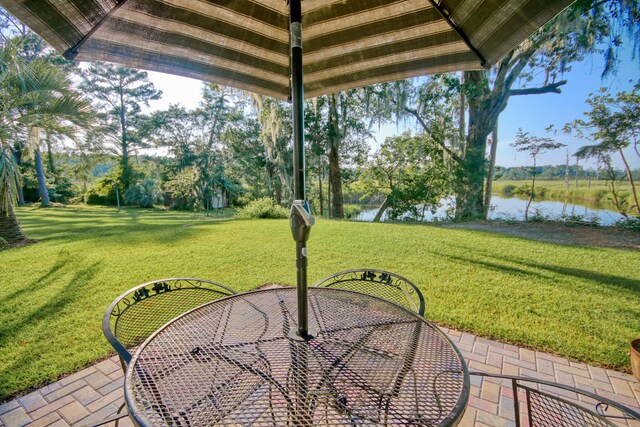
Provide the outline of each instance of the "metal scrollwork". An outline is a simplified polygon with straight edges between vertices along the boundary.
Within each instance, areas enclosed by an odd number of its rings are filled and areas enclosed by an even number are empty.
[[[158,282],[156,283],[155,283],[152,289],[157,294],[159,294],[163,292],[167,292],[171,290],[171,286],[169,283],[165,282]]]
[[[147,289],[143,287],[135,291],[132,297],[135,302],[139,302],[143,299],[148,298],[150,294],[148,290]]]
[[[337,273],[323,280],[316,285],[320,287],[332,287],[356,290],[362,290],[357,287],[350,286],[358,282],[372,282],[372,285],[376,283],[383,285],[384,290],[377,292],[386,295],[379,295],[386,299],[390,299],[399,302],[399,298],[404,298],[406,302],[404,305],[409,307],[420,314],[424,315],[424,298],[418,288],[406,278],[390,272],[380,270],[368,269],[362,269],[358,270],[349,270]],[[403,294],[403,297],[398,296]]]

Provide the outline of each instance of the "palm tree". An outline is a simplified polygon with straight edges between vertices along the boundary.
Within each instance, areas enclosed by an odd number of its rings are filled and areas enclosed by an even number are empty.
[[[14,131],[12,115],[14,114],[14,107],[20,104],[21,100],[12,93],[10,82],[15,75],[22,74],[25,79],[31,78],[24,61],[17,54],[17,50],[14,44],[8,43],[0,46],[0,243],[14,243],[26,240],[15,215],[14,206],[17,201],[18,185],[20,177],[19,170],[8,142]]]
[[[89,107],[88,102],[72,89],[72,83],[65,68],[51,64],[46,58],[37,58],[28,64],[33,77],[32,84],[21,84],[22,92],[26,97],[28,101],[20,111],[21,116],[18,121],[26,127],[28,136],[27,140],[26,151],[34,157],[40,196],[41,206],[49,206],[49,198],[40,148],[41,142],[40,134],[44,131],[51,135],[63,136],[71,138],[75,137],[75,129],[73,125],[82,126],[86,123],[86,113]]]
[[[0,218],[3,224],[0,228],[0,237],[9,243],[25,239],[17,221],[13,207],[16,201],[19,176],[19,172],[9,142],[26,129],[28,133],[27,149],[34,153],[42,203],[48,205],[48,197],[39,148],[40,142],[40,133],[42,128],[72,136],[74,128],[69,124],[82,125],[87,117],[88,103],[71,89],[71,82],[65,70],[51,63],[44,58],[37,58],[31,61],[25,60],[20,54],[21,39],[5,43],[0,48]]]

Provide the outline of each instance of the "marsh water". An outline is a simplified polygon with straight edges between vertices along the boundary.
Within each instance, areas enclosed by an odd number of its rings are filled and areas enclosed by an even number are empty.
[[[592,222],[602,225],[612,225],[624,218],[620,213],[609,210],[573,203],[545,200],[532,202],[529,212],[529,218],[536,216],[554,220],[568,219]],[[514,197],[507,198],[493,194],[491,201],[491,210],[488,219],[523,221],[525,217],[526,200]],[[442,206],[438,208],[434,214],[426,211],[424,221],[447,220],[447,211],[450,211],[454,203],[452,199],[443,200]],[[372,221],[378,211],[377,207],[365,207],[354,220],[359,221]],[[381,220],[384,221],[388,219],[387,211]]]

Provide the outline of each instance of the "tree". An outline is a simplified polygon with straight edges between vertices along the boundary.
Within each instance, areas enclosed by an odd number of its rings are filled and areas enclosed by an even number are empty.
[[[230,129],[238,125],[244,117],[242,113],[244,105],[244,101],[238,92],[205,82],[202,91],[202,99],[197,109],[190,111],[179,105],[171,105],[167,110],[154,112],[142,131],[158,147],[167,148],[172,157],[166,168],[168,181],[167,189],[176,192],[175,185],[180,187],[179,193],[183,195],[179,202],[182,208],[198,206],[205,208],[212,206],[220,190],[224,193],[237,192],[237,183],[228,177],[226,172],[228,152],[224,135]],[[189,188],[185,185],[189,182],[185,177],[192,177]]]
[[[325,117],[328,152],[330,198],[330,216],[334,218],[344,218],[344,207],[342,165],[347,159],[355,159],[362,154],[364,141],[370,134],[370,127],[374,122],[376,114],[370,103],[373,98],[373,87],[355,89],[327,95],[323,103],[326,107]],[[380,120],[384,119],[380,116]]]
[[[428,137],[421,135],[412,137],[408,132],[395,137],[388,137],[375,154],[368,166],[362,173],[360,180],[361,185],[365,193],[369,195],[382,193],[386,196],[373,221],[379,221],[388,209],[392,218],[396,219],[408,214],[418,220],[423,220],[427,210],[434,212],[441,202],[443,198],[449,194],[451,181],[449,171],[441,151],[435,142]]]
[[[621,195],[617,185],[618,177],[613,165],[609,149],[607,147],[600,145],[588,145],[579,148],[574,155],[578,159],[595,159],[598,163],[599,170],[601,168],[611,194],[613,203],[620,214],[627,218],[628,218],[628,207],[625,198]]]
[[[565,146],[565,144],[554,142],[553,138],[535,136],[531,135],[527,132],[523,132],[521,127],[516,134],[516,141],[510,145],[515,147],[517,151],[526,152],[533,158],[532,177],[532,184],[529,193],[529,197],[526,205],[525,214],[525,221],[528,221],[529,208],[535,197],[535,186],[537,167],[537,160],[538,156],[548,151],[556,149]]]
[[[19,184],[19,171],[14,154],[13,142],[19,139],[20,134],[28,133],[28,148],[34,151],[43,203],[47,204],[48,198],[39,147],[40,128],[70,131],[63,123],[70,121],[79,124],[86,111],[87,105],[77,94],[70,89],[70,83],[64,72],[43,58],[30,59],[25,57],[25,41],[31,38],[5,39],[0,48],[0,155],[2,159],[0,174],[0,215],[2,222],[2,239],[12,242],[24,239],[24,235],[20,229],[13,208],[17,200]],[[25,149],[21,146],[20,153]]]
[[[272,197],[273,193],[270,183],[269,170],[266,149],[262,141],[260,130],[260,124],[255,117],[246,117],[245,119],[225,131],[223,138],[225,144],[229,151],[227,166],[228,175],[233,179],[244,183],[251,198],[258,199],[267,196]]]
[[[293,196],[292,179],[293,167],[293,156],[292,139],[293,131],[289,107],[277,100],[253,94],[252,103],[260,124],[260,137],[263,145],[266,162],[265,166],[267,171],[268,183],[272,196],[279,205],[283,204],[283,200],[292,200]]]
[[[601,88],[597,94],[590,94],[586,102],[592,109],[584,113],[586,120],[579,119],[565,126],[565,131],[569,132],[573,130],[580,136],[598,142],[597,146],[588,146],[582,150],[580,158],[587,156],[596,157],[602,161],[605,157],[605,153],[618,153],[624,165],[627,177],[631,187],[634,204],[631,208],[636,210],[640,215],[640,204],[631,169],[628,161],[624,152],[625,148],[632,147],[639,158],[638,144],[640,140],[640,81],[638,81],[629,92],[621,92],[613,96],[609,94],[606,88]]]
[[[85,126],[89,106],[83,97],[72,88],[72,83],[67,69],[53,63],[45,56],[31,61],[29,67],[32,77],[26,82],[15,82],[28,97],[30,101],[18,112],[21,116],[20,121],[25,125],[27,133],[27,141],[24,151],[33,155],[35,162],[36,172],[40,194],[41,206],[46,206],[50,203],[41,151],[41,136],[44,131],[48,136],[48,144],[51,137],[62,137],[73,138],[76,133],[76,126]],[[49,157],[51,165],[53,164],[52,153],[49,148]],[[50,172],[54,173],[52,165]]]
[[[19,168],[14,156],[10,141],[11,137],[15,135],[16,120],[18,116],[16,110],[27,103],[27,99],[21,91],[16,92],[13,82],[17,76],[29,77],[28,66],[25,60],[18,55],[18,47],[13,40],[0,44],[0,243],[6,243],[10,244],[26,240],[25,236],[15,215],[14,207],[17,203],[20,174]]]
[[[640,50],[640,18],[640,9],[638,0],[614,0],[610,1],[592,0],[579,0],[510,52],[489,71],[466,71],[462,80],[452,76],[446,80],[448,84],[465,94],[468,105],[468,125],[464,149],[460,153],[450,149],[456,145],[440,145],[444,151],[451,154],[457,169],[456,216],[461,219],[481,218],[485,213],[483,191],[486,173],[486,150],[487,138],[494,129],[500,114],[507,106],[509,99],[513,96],[559,93],[566,80],[560,80],[563,73],[569,70],[572,63],[581,60],[590,54],[603,54],[606,62],[605,75],[616,68],[619,47],[623,44],[622,32],[626,30],[634,42],[633,51]],[[422,116],[419,109],[406,102],[400,110],[414,116],[428,134],[434,125],[427,116]],[[419,103],[420,97],[404,97]]]
[[[143,208],[150,208],[161,200],[163,195],[156,181],[152,179],[146,178],[128,188],[125,193],[125,203],[137,205]]]
[[[125,189],[131,184],[133,175],[129,160],[131,154],[144,145],[143,136],[140,132],[145,121],[144,117],[141,113],[141,104],[149,107],[149,101],[161,99],[162,92],[156,89],[152,83],[148,81],[148,76],[146,72],[105,63],[96,62],[81,73],[83,78],[80,88],[92,97],[96,108],[100,111],[101,129],[104,136],[112,141],[116,153],[120,154],[120,183]]]
[[[317,97],[305,103],[305,139],[308,149],[307,162],[309,172],[315,172],[318,184],[317,195],[319,212],[320,216],[324,216],[325,212],[324,196],[323,191],[323,183],[325,176],[326,162],[328,154],[328,130],[325,124],[323,113],[327,99],[326,97]],[[314,202],[313,192],[309,192],[312,194],[308,196],[313,206]],[[327,201],[328,203],[331,195],[327,193]],[[310,178],[308,182],[312,182]]]

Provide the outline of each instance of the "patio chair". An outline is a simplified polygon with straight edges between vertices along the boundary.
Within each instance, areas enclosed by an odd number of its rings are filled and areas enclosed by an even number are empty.
[[[590,427],[623,425],[627,425],[627,421],[640,421],[640,412],[625,406],[612,400],[578,388],[538,379],[481,372],[470,372],[470,375],[489,379],[511,389],[513,397],[514,419],[516,427],[527,425],[533,427],[537,426]]]
[[[170,320],[192,309],[209,302],[228,296],[236,294],[233,290],[221,284],[203,279],[189,278],[171,278],[152,281],[132,288],[115,299],[108,308],[103,317],[102,326],[103,334],[118,353],[123,371],[125,370],[132,357],[133,350],[154,332]],[[122,404],[116,415],[92,425],[101,425],[115,421],[117,427],[119,418],[127,417],[127,413],[121,414],[124,404]]]
[[[372,269],[356,269],[343,271],[332,275],[315,284],[314,287],[333,288],[343,289],[356,291],[376,296],[391,301],[408,308],[424,317],[425,309],[425,303],[423,295],[417,286],[407,279],[399,275],[387,271]]]

